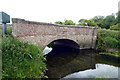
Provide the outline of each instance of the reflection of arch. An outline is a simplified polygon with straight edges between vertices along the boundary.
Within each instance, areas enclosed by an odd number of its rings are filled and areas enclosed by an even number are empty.
[[[49,41],[48,42],[46,45],[46,46],[50,44],[59,44],[67,46],[76,48],[80,48],[79,43],[78,45],[77,41],[70,39],[69,39],[61,38],[63,39],[57,38]]]

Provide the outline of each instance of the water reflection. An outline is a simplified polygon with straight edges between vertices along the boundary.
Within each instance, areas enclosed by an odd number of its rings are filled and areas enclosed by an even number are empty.
[[[106,57],[95,55],[97,54],[95,50],[88,49],[84,49],[80,50],[71,48],[71,47],[62,46],[58,45],[60,46],[55,46],[52,50],[52,51],[48,53],[46,59],[47,57],[47,63],[46,61],[47,67],[48,71],[47,69],[46,74],[48,77],[49,78],[55,78],[59,79],[64,78],[91,78],[98,77],[98,78],[100,77],[109,78],[107,77],[112,78],[117,78],[118,76],[118,69],[120,69],[120,68],[116,67],[115,67],[117,63],[118,66],[118,61],[111,60],[111,61],[106,59],[109,59],[108,57],[106,58]],[[110,66],[110,65],[114,65],[115,66]],[[115,64],[112,64],[113,63]]]
[[[53,48],[49,47],[47,45],[43,51],[44,55],[46,55],[52,51],[52,49]]]
[[[96,69],[89,69],[84,71],[80,71],[75,73],[73,73],[69,75],[68,75],[65,77],[64,78],[118,78],[118,67],[113,66],[104,64],[97,64],[95,65]],[[61,79],[63,80],[65,79]]]
[[[48,68],[47,72],[47,76],[50,78],[61,78],[69,74],[82,70],[90,69],[94,69],[95,67],[95,55],[92,55],[95,53],[94,50],[85,50],[77,51],[76,53],[76,50],[68,49],[69,51],[66,50],[66,52],[65,50],[63,54],[62,48],[64,49],[63,50],[67,48],[64,47],[61,48],[53,48],[53,50],[48,54],[47,55],[47,63],[46,61],[47,65],[47,69]]]

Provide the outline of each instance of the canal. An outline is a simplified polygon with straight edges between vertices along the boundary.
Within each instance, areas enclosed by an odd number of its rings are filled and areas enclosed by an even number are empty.
[[[80,49],[82,50],[71,48],[72,47],[68,47],[61,45],[63,46],[58,45],[60,46],[54,46],[54,47],[51,52],[46,55],[47,60],[46,62],[48,71],[47,69],[46,74],[48,77],[49,78],[55,78],[64,80],[66,78],[118,78],[118,76],[120,76],[119,72],[120,68],[119,69],[120,65],[118,63],[118,59],[111,58],[104,56],[98,55],[98,52],[92,49]]]

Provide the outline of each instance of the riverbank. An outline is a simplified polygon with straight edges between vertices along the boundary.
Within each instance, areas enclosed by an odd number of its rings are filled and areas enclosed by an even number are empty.
[[[97,54],[96,60],[100,63],[112,65],[119,67],[120,67],[119,60],[120,62],[120,56],[118,54],[120,53],[113,53],[103,52],[99,52],[101,53]]]
[[[103,55],[109,56],[113,57],[120,58],[120,52],[101,52],[98,54]]]
[[[120,48],[120,34],[119,36],[120,31],[111,30],[107,29],[98,29],[97,41],[96,45],[98,53],[102,56],[107,56],[116,58],[120,58],[120,50],[119,52]]]
[[[0,42],[2,46],[0,46],[2,50],[2,78],[6,79],[7,78],[43,78],[47,77],[45,75],[46,65],[45,63],[46,59],[41,50],[42,49],[40,49],[35,45],[23,42],[16,39],[11,35],[12,31],[11,27],[8,27],[7,29],[7,33],[5,37],[0,37]],[[0,31],[2,31],[2,28],[0,28]]]

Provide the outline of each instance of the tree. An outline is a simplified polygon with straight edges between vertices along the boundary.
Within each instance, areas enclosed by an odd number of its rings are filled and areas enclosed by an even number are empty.
[[[109,29],[110,27],[111,26],[115,24],[116,20],[115,16],[113,15],[108,15],[110,16],[106,16],[104,20],[104,22],[102,28],[104,28]]]
[[[67,25],[75,25],[75,23],[71,20],[65,20],[64,24]]]
[[[87,20],[87,25],[90,26],[97,26],[97,24],[91,19],[92,20]]]
[[[116,22],[119,23],[120,23],[120,11],[117,13],[116,14],[117,18],[116,16]]]
[[[79,25],[83,26],[87,26],[87,19],[81,19],[78,21]]]
[[[55,24],[64,24],[64,23],[60,21],[56,21]]]
[[[89,19],[91,20],[84,19],[80,19],[78,23],[80,24],[78,25],[85,26],[97,26],[97,24],[93,21],[95,20]]]
[[[96,16],[93,18],[91,19],[98,25],[96,26],[103,27],[104,20],[104,16]]]

